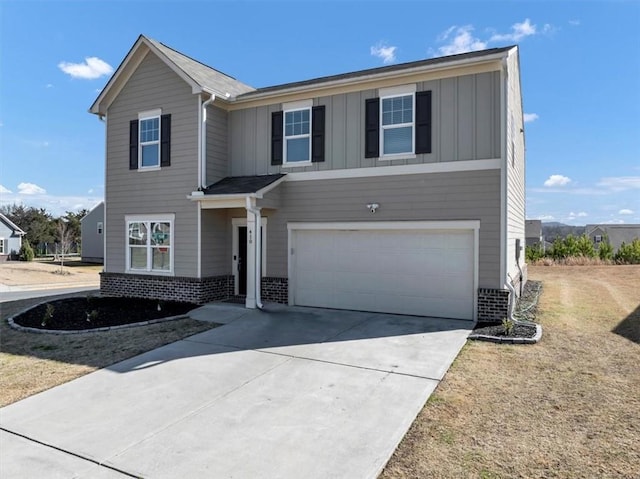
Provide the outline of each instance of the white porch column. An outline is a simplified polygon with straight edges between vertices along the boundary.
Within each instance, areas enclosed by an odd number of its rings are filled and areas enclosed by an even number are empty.
[[[247,243],[246,266],[246,299],[245,304],[246,308],[255,309],[256,307],[256,286],[255,282],[256,266],[256,250],[255,246],[256,236],[256,215],[251,210],[247,209]]]

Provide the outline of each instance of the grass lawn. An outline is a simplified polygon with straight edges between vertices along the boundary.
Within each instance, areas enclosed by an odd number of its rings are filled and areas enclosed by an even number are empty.
[[[6,405],[104,367],[163,345],[214,327],[214,324],[187,319],[182,319],[146,326],[119,330],[72,335],[35,334],[17,331],[10,328],[5,319],[29,307],[45,300],[43,297],[0,304],[0,406]],[[67,297],[72,295],[54,297]]]
[[[543,341],[533,346],[469,342],[413,424],[380,477],[384,479],[399,478],[640,478],[640,266],[575,266],[533,267],[529,269],[529,278],[544,282],[538,319],[543,326]]]

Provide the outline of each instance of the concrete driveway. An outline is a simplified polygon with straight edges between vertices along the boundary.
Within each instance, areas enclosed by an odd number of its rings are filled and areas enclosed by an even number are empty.
[[[235,305],[209,305],[193,313],[197,317],[229,323],[130,359],[0,409],[0,477],[120,478],[127,477],[164,478],[376,478],[465,342],[472,324],[465,321],[291,307],[271,306],[266,312],[250,311]]]

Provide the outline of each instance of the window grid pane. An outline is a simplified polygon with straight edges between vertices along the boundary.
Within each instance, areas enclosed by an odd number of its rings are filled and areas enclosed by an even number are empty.
[[[388,125],[410,123],[413,121],[413,99],[412,95],[399,97],[385,98],[382,101],[382,125]]]
[[[310,161],[309,152],[309,138],[308,137],[304,138],[287,139],[287,162],[303,162]]]
[[[409,126],[410,127],[405,127],[389,128],[384,130],[384,154],[394,154],[412,152],[412,136],[413,128]]]

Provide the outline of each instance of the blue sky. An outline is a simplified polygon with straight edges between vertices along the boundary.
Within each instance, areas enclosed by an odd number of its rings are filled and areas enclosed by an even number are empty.
[[[260,87],[442,55],[518,43],[520,51],[527,152],[527,217],[578,225],[589,223],[640,223],[640,1],[431,2],[423,1],[314,2],[100,1],[60,1],[0,0],[0,203],[21,203],[45,208],[54,215],[94,206],[104,195],[104,125],[87,110],[141,32],[253,86]]]

